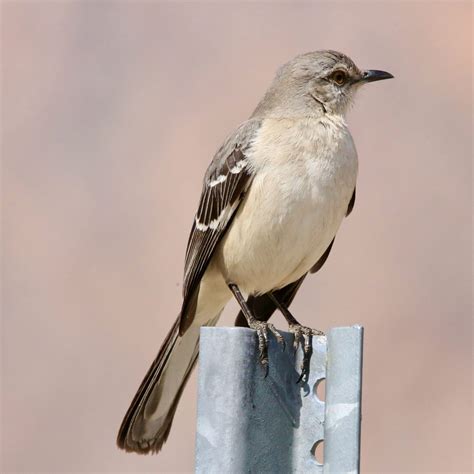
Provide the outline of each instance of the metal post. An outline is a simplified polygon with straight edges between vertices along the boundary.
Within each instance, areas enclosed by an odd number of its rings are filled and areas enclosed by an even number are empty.
[[[300,348],[295,357],[292,350],[293,335],[284,332],[286,351],[282,350],[271,335],[269,348],[270,370],[266,379],[258,361],[255,332],[245,328],[202,328],[200,345],[198,411],[196,447],[196,473],[309,473],[358,472],[360,437],[360,408],[363,329],[359,326],[353,327],[332,329],[327,337],[314,337],[309,380],[304,384],[297,384],[302,356]],[[317,463],[314,454],[315,445],[324,440],[324,465]],[[326,377],[326,403],[317,398],[316,384]]]

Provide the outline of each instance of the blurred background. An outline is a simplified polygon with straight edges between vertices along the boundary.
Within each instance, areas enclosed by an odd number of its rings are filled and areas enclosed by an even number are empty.
[[[328,262],[320,273],[306,280],[292,307],[301,322],[321,329],[357,323],[365,325],[362,472],[471,472],[471,207],[472,2],[197,3],[149,2],[3,2],[2,6],[2,251],[2,412],[3,472],[189,472],[193,470],[196,401],[196,372],[184,392],[169,439],[159,456],[139,456],[118,451],[114,440],[123,415],[179,309],[185,246],[208,163],[226,135],[249,116],[279,66],[297,54],[328,47],[348,53],[360,67],[390,70],[397,79],[366,86],[348,118],[359,153],[360,169],[355,210],[343,224]],[[220,324],[232,324],[237,305],[230,304]]]

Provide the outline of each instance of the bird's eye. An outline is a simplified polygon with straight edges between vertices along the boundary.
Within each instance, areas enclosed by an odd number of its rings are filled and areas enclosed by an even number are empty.
[[[338,71],[333,72],[330,77],[335,83],[341,86],[342,85],[347,81],[347,76],[346,72],[341,70],[336,70]]]

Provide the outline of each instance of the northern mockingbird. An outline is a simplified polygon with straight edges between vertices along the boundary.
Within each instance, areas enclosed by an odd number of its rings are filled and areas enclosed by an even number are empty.
[[[394,77],[385,71],[360,70],[348,56],[334,51],[317,51],[298,56],[280,68],[265,95],[249,119],[240,125],[225,141],[214,157],[205,175],[201,197],[190,235],[186,251],[182,306],[181,311],[138,390],[122,423],[117,441],[120,448],[141,453],[158,452],[166,441],[181,393],[198,357],[199,327],[215,325],[226,303],[234,296],[242,309],[236,321],[257,331],[261,364],[267,365],[267,333],[271,332],[281,343],[283,338],[267,320],[277,308],[282,312],[295,336],[295,343],[304,338],[304,352],[309,355],[311,335],[322,333],[300,325],[287,309],[307,273],[317,271],[327,259],[343,217],[350,213],[354,204],[358,164],[355,146],[345,120],[345,115],[358,88],[363,84]]]

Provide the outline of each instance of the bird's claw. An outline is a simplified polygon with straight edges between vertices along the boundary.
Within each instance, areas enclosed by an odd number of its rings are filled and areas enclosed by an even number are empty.
[[[258,341],[259,357],[260,362],[263,368],[265,373],[265,378],[268,374],[268,367],[269,363],[268,358],[268,331],[270,331],[274,336],[279,344],[282,346],[283,350],[285,349],[285,343],[284,339],[280,333],[278,332],[273,324],[263,321],[256,320],[250,324],[250,328],[255,330],[257,334]]]
[[[294,334],[294,339],[293,348],[295,352],[296,352],[301,342],[302,337],[304,341],[303,352],[308,352],[311,346],[311,340],[312,336],[324,336],[324,332],[297,324],[291,324],[288,331]]]
[[[303,349],[303,358],[301,366],[301,374],[297,381],[297,383],[302,381],[306,383],[309,376],[309,366],[312,353],[312,336],[324,336],[323,332],[318,330],[306,327],[299,324],[291,324],[288,331],[294,334],[293,347],[295,354],[303,338],[302,351]]]

